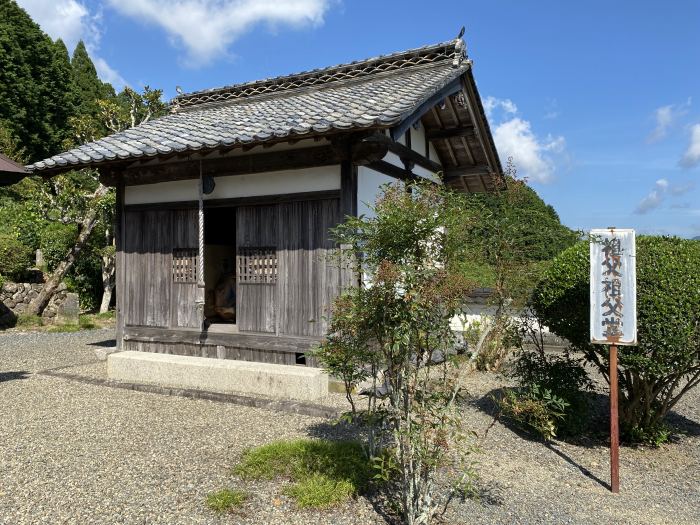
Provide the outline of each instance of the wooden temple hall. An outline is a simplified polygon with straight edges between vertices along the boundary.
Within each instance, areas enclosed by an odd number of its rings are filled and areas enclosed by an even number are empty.
[[[34,175],[50,176],[79,168],[97,168],[103,184],[117,188],[117,345],[124,350],[284,364],[315,366],[313,358],[304,354],[323,337],[330,303],[344,286],[351,286],[358,278],[341,271],[329,253],[335,248],[328,231],[349,215],[367,214],[383,184],[426,177],[464,192],[488,191],[502,171],[461,36],[452,41],[313,71],[179,95],[170,103],[170,114],[27,166]]]

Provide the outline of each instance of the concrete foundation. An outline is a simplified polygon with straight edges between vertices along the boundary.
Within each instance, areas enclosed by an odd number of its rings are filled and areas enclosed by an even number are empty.
[[[195,357],[132,351],[125,351],[108,355],[107,360],[108,377],[114,380],[136,383],[143,383],[178,388],[227,393],[244,393],[265,395],[283,399],[316,400],[328,394],[328,376],[322,370],[308,367]]]

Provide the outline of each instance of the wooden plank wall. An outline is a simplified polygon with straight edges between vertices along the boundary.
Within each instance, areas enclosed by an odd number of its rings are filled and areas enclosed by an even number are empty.
[[[278,297],[276,284],[248,283],[237,283],[236,310],[237,314],[236,321],[239,331],[246,331],[270,333],[276,333],[277,321]],[[279,205],[273,205],[269,206],[243,206],[237,208],[236,228],[237,232],[236,237],[237,249],[243,247],[278,247],[278,223]]]
[[[200,314],[194,306],[197,296],[197,287],[196,283],[172,283],[171,326],[197,328],[201,326]],[[198,244],[198,211],[193,209],[172,210],[173,224],[173,248],[195,248]]]
[[[327,322],[323,318],[328,316],[331,303],[340,290],[340,272],[334,259],[334,244],[330,239],[328,230],[338,224],[340,217],[339,199],[322,200],[286,203],[280,205],[280,233],[279,254],[281,274],[278,285],[280,308],[279,333],[287,335],[308,336],[321,336],[325,334]]]
[[[340,203],[338,198],[321,199],[237,207],[236,234],[238,246],[277,247],[278,277],[276,284],[239,284],[237,296],[237,324],[240,332],[274,333],[280,335],[320,337],[324,335],[332,301],[348,281],[347,272],[340,271],[328,230],[341,222]],[[196,283],[172,283],[172,249],[177,248],[195,248],[197,244],[197,211],[192,209],[127,209],[124,213],[124,321],[126,326],[199,328],[201,322],[195,305]]]
[[[123,280],[124,292],[123,313],[125,325],[130,326],[175,327],[199,327],[200,323],[195,305],[196,283],[173,283],[172,274],[172,248],[192,248],[197,246],[197,210],[125,210],[124,215],[124,275]]]

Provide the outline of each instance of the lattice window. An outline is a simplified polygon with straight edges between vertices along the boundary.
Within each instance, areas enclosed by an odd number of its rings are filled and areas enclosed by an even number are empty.
[[[172,270],[173,282],[178,283],[197,283],[197,260],[198,250],[195,248],[179,248],[177,249],[173,249],[172,258]]]
[[[278,261],[276,248],[268,247],[243,247],[238,249],[238,266],[237,273],[238,283],[243,284],[273,284],[277,282],[278,268]]]

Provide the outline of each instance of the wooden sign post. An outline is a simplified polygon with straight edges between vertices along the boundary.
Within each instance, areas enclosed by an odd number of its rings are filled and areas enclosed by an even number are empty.
[[[609,345],[610,409],[610,440],[611,492],[619,493],[619,449],[618,384],[617,359],[618,345],[636,345],[637,328],[636,323],[636,268],[635,264],[636,252],[634,230],[609,228],[592,230],[590,234],[590,339],[592,343]]]

